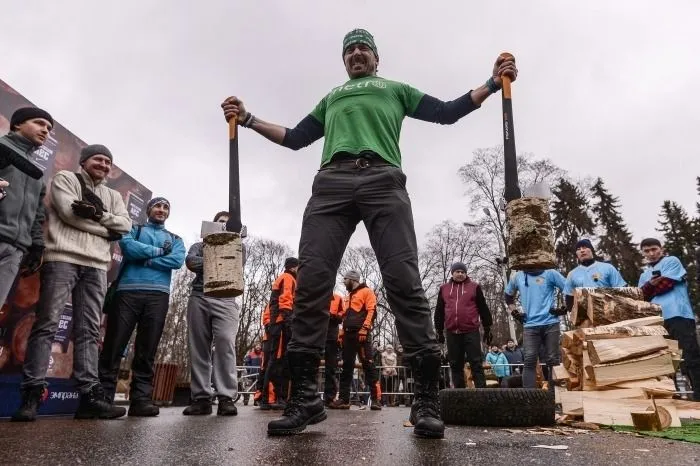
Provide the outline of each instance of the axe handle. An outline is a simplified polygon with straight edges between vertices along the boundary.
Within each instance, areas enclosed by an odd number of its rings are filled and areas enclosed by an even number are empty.
[[[229,219],[226,226],[227,231],[240,233],[242,228],[240,198],[240,186],[239,163],[238,141],[237,132],[237,118],[233,117],[228,121],[229,129]]]
[[[521,197],[521,192],[519,186],[517,167],[517,161],[515,145],[514,132],[513,116],[511,94],[511,79],[502,75],[502,103],[503,125],[504,165],[505,185],[504,196],[506,203]]]

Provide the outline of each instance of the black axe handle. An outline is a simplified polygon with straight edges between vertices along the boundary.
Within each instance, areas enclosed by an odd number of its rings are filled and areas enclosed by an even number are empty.
[[[226,230],[233,232],[240,233],[242,229],[240,197],[239,151],[238,150],[237,119],[235,116],[229,120],[229,179],[229,219],[226,225]]]
[[[518,180],[517,163],[514,133],[513,115],[511,93],[511,81],[509,77],[502,76],[502,104],[503,126],[504,156],[505,187],[504,192],[504,196],[506,203],[521,197],[521,193]],[[512,58],[512,55],[508,53],[502,53],[501,58]]]

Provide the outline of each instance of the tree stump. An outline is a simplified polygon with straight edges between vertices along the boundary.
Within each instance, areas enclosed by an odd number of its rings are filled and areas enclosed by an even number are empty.
[[[556,266],[555,244],[550,215],[548,199],[537,197],[524,197],[509,202],[506,207],[506,214],[508,221],[508,242],[507,249],[509,266],[516,270],[541,269],[550,269]]]
[[[204,285],[204,295],[212,297],[225,298],[240,296],[244,291],[242,251],[242,243],[240,235],[234,232],[222,232],[208,235],[203,239]]]

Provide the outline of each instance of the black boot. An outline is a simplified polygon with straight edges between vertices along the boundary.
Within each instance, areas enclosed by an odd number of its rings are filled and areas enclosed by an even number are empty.
[[[288,435],[298,433],[304,430],[306,426],[321,422],[327,417],[323,402],[319,396],[317,387],[318,369],[320,362],[320,355],[309,353],[290,352],[288,355],[292,381],[291,397],[286,407],[282,418],[272,421],[268,425],[268,435]]]
[[[159,408],[153,404],[151,400],[137,401],[132,401],[129,407],[128,416],[133,417],[153,417],[159,415]]]
[[[238,414],[237,409],[234,402],[231,398],[220,396],[218,399],[217,415],[222,416],[234,416]]]
[[[419,437],[432,438],[444,438],[444,424],[440,418],[439,393],[439,381],[440,361],[439,356],[430,354],[419,357],[415,357],[411,362],[415,379],[414,386],[414,401],[411,407],[410,421],[414,426],[414,434]]]
[[[201,399],[193,400],[192,404],[183,410],[183,415],[208,415],[212,414],[212,402],[210,398],[205,398]]]
[[[28,422],[35,421],[37,414],[45,388],[42,386],[37,386],[24,389],[21,394],[22,398],[22,403],[19,409],[12,416],[11,421],[18,422]]]
[[[75,414],[75,419],[115,419],[126,415],[126,409],[122,407],[117,407],[106,400],[104,390],[100,384],[96,384],[86,393],[81,394],[78,408]]]

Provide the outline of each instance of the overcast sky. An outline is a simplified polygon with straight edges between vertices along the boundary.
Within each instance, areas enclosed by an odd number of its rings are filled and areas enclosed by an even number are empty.
[[[429,94],[448,101],[485,82],[495,59],[502,50],[515,54],[520,72],[513,91],[517,151],[549,158],[575,176],[601,176],[621,202],[636,239],[653,234],[662,200],[672,198],[694,212],[696,175],[700,174],[697,141],[700,68],[696,33],[700,2],[675,0],[672,8],[661,8],[659,1],[587,1],[423,2],[357,0],[348,2],[298,0],[171,2],[149,0],[109,2],[35,0],[6,6],[0,19],[1,78],[88,143],[107,144],[120,167],[173,204],[168,228],[190,242],[196,238],[201,221],[226,208],[228,140],[220,103],[228,95],[239,95],[255,116],[293,127],[327,92],[347,79],[341,59],[342,37],[351,29],[362,26],[374,34],[380,54],[380,76],[408,83]],[[457,169],[471,159],[473,149],[501,144],[500,98],[494,95],[478,110],[451,127],[405,120],[401,145],[419,240],[441,220],[472,221]],[[322,140],[297,153],[275,145],[243,128],[240,135],[242,213],[250,234],[282,240],[296,250],[302,215],[321,156]],[[352,243],[368,243],[365,229],[360,225]]]

